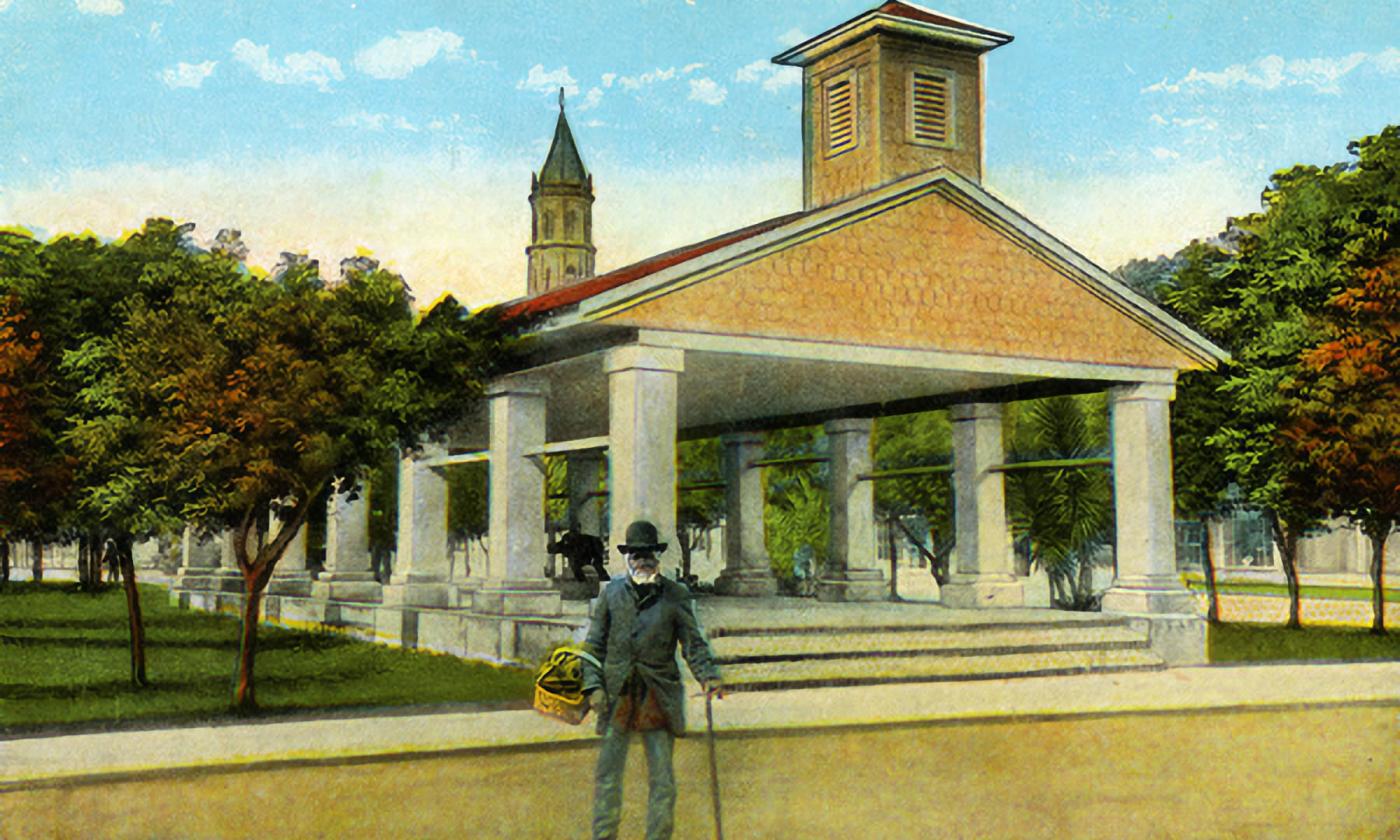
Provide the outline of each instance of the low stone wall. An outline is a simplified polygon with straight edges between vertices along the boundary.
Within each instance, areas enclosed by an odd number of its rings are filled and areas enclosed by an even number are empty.
[[[581,641],[587,626],[587,615],[581,612],[555,616],[503,616],[477,613],[461,608],[416,607],[343,601],[329,601],[308,597],[269,594],[264,600],[261,617],[265,623],[294,629],[339,632],[354,638],[411,649],[427,650],[461,657],[534,666],[558,645]],[[241,615],[242,597],[238,592],[207,589],[196,590],[173,588],[170,601],[184,608]]]
[[[1285,596],[1223,593],[1219,596],[1221,621],[1269,624],[1282,624],[1287,622],[1290,600]],[[1300,604],[1300,620],[1305,625],[1326,626],[1371,627],[1374,614],[1370,600],[1317,599],[1304,597]],[[1400,626],[1400,603],[1388,602],[1385,606],[1386,626]],[[1202,614],[1208,609],[1208,596],[1203,591],[1197,594]]]

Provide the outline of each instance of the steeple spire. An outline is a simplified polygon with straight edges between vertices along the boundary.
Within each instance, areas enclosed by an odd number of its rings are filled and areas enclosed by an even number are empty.
[[[562,87],[559,93],[559,113],[552,142],[543,167],[532,179],[531,203],[533,224],[531,244],[526,250],[528,257],[528,291],[531,295],[593,277],[595,248],[592,243],[591,207],[594,200],[591,177],[581,159],[565,114],[565,93]]]
[[[589,177],[578,151],[564,111],[565,97],[563,87],[559,94],[560,111],[553,140],[544,165],[539,174],[540,183],[567,184],[588,184]]]

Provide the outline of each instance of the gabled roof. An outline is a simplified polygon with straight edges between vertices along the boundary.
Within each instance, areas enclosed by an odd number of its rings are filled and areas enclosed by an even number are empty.
[[[780,227],[802,217],[804,213],[795,213],[774,218],[706,240],[657,255],[602,275],[510,304],[503,313],[506,318],[526,315],[539,315],[569,308],[586,299],[671,267],[682,264],[714,251]]]
[[[904,179],[832,205],[779,217],[679,249],[670,251],[596,278],[507,305],[505,315],[549,315],[543,330],[550,331],[605,318],[778,251],[860,222],[936,192],[1077,278],[1103,298],[1115,300],[1115,307],[1188,355],[1209,365],[1228,359],[1228,354],[1047,232],[976,183],[943,166]]]
[[[773,63],[797,66],[805,66],[836,49],[879,31],[896,32],[984,52],[1012,42],[1013,35],[966,21],[910,3],[891,0],[795,46],[773,58]]]
[[[539,174],[539,183],[546,184],[585,185],[588,180],[588,174],[579,154],[563,109],[562,93],[560,111],[553,140],[544,165]]]

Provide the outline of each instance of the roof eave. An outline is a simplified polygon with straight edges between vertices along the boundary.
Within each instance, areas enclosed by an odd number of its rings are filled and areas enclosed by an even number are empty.
[[[1015,38],[1010,34],[993,30],[977,31],[899,17],[872,10],[803,42],[772,58],[775,64],[804,67],[846,44],[881,31],[910,35],[985,52],[1009,43]]]

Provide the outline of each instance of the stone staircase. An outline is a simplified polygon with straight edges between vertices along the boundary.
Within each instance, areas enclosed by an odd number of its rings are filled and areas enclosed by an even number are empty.
[[[821,615],[790,616],[799,620],[785,620],[782,614],[763,616],[730,616],[706,625],[728,689],[737,692],[914,682],[981,680],[1163,669],[1163,660],[1151,650],[1146,636],[1116,617],[1077,616],[1045,610],[993,617],[983,610],[969,617],[967,611],[931,610],[893,614],[900,620],[878,623],[891,615],[867,615],[870,623],[858,621],[858,605],[842,605],[848,612],[825,621]]]

